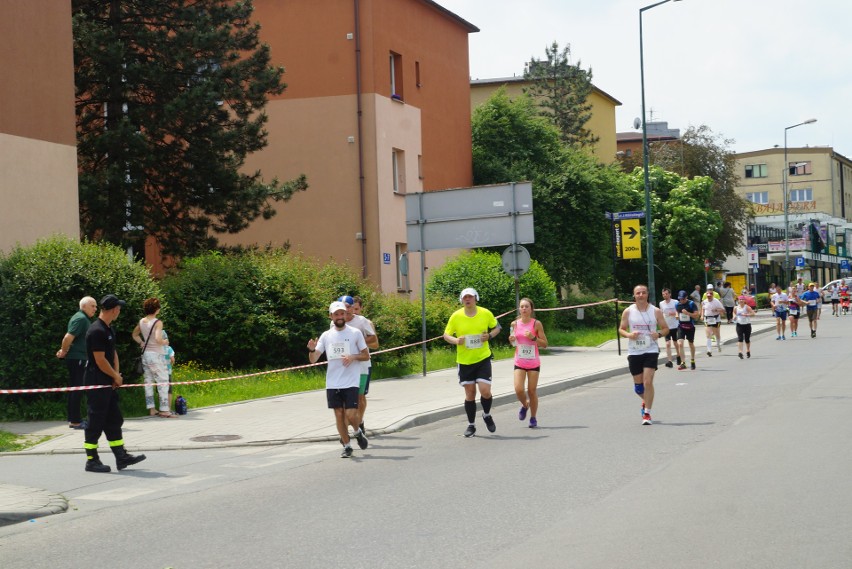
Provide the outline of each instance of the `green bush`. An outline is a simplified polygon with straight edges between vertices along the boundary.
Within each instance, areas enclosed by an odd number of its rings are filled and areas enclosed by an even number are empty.
[[[770,300],[770,295],[767,293],[758,293],[755,297],[755,301],[757,309],[767,309],[771,307]]]
[[[318,266],[299,257],[279,250],[228,253],[212,252],[184,260],[176,271],[166,276],[161,283],[163,293],[169,304],[169,310],[164,316],[164,324],[174,348],[182,361],[193,360],[212,367],[248,369],[278,367],[304,362],[307,340],[328,325],[327,311],[330,293],[319,286],[322,280],[317,278]]]
[[[555,312],[555,327],[561,330],[570,331],[582,328],[602,328],[611,327],[615,329],[618,325],[622,311],[628,305],[622,304],[616,309],[613,302],[583,308],[584,316],[582,320],[577,319],[578,310],[574,309],[559,310]],[[605,299],[598,296],[579,294],[569,294],[567,298],[560,302],[560,306],[574,306],[597,302]]]
[[[108,293],[116,294],[128,303],[115,323],[118,353],[125,375],[132,358],[138,355],[138,349],[132,340],[131,333],[142,313],[142,303],[145,298],[159,296],[159,289],[143,264],[130,261],[123,249],[107,244],[81,243],[66,237],[52,237],[27,247],[18,247],[0,259],[0,384],[8,389],[67,386],[67,367],[54,356],[66,331],[68,320],[79,308],[79,300],[88,294],[98,300]],[[64,418],[64,394],[40,396],[2,396],[3,408],[0,418]]]
[[[453,302],[458,309],[459,305],[458,295],[464,288],[471,287],[476,289],[480,297],[478,304],[490,310],[496,316],[507,313],[505,317],[499,319],[502,326],[508,328],[508,323],[515,319],[515,289],[514,278],[503,270],[501,257],[498,253],[479,251],[472,251],[463,253],[432,272],[427,284],[427,292],[432,295],[441,296]],[[530,268],[519,280],[519,297],[529,297],[537,308],[549,308],[557,305],[556,286],[539,263],[533,260]],[[537,316],[546,327],[553,322],[552,312],[543,312]]]

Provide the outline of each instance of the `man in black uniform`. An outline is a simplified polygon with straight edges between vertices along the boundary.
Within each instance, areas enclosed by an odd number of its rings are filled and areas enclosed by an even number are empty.
[[[86,335],[86,344],[88,360],[85,379],[86,385],[107,385],[112,387],[91,390],[88,396],[88,425],[85,430],[85,448],[87,456],[86,471],[103,473],[110,472],[111,468],[100,461],[98,453],[98,441],[102,433],[105,434],[110,447],[116,458],[118,471],[146,459],[145,455],[132,456],[125,450],[122,432],[123,417],[119,408],[119,398],[117,390],[123,382],[119,369],[119,360],[116,350],[115,334],[110,324],[116,319],[126,302],[109,293],[100,301],[101,309],[97,319],[90,327]]]

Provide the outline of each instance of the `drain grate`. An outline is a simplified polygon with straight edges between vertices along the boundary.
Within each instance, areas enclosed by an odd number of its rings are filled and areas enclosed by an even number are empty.
[[[241,439],[242,437],[238,435],[208,435],[204,436],[199,436],[190,438],[191,441],[196,442],[221,442],[237,440]]]

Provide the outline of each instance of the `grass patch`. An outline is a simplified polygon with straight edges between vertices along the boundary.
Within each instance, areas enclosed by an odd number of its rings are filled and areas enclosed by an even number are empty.
[[[0,431],[0,452],[14,452],[21,451],[41,443],[52,438],[51,436],[29,435],[20,435],[5,431]]]

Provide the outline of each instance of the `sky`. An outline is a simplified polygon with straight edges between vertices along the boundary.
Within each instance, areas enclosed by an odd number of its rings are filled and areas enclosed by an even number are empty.
[[[852,0],[677,0],[643,11],[645,90],[647,121],[667,121],[669,127],[684,131],[690,126],[707,125],[715,135],[734,141],[726,146],[737,153],[784,146],[785,128],[815,117],[817,122],[787,130],[787,147],[828,146],[852,160]],[[622,103],[616,110],[616,131],[632,132],[634,119],[641,116],[641,94],[639,41],[639,10],[654,0],[436,0],[442,6],[481,29],[469,36],[471,79],[483,79],[523,75],[524,63],[532,58],[545,59],[545,48],[555,40],[562,47],[570,45],[573,62],[593,71],[593,84]]]

